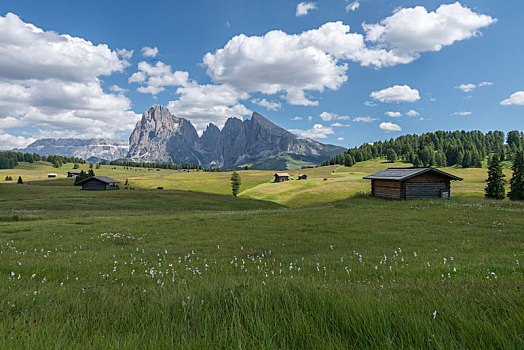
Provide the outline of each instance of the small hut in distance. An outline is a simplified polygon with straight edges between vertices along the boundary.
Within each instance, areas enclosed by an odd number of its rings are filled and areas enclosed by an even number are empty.
[[[288,181],[290,176],[288,173],[276,173],[274,176],[274,182],[279,182]]]
[[[394,199],[410,199],[433,198],[450,198],[451,188],[451,180],[457,180],[461,182],[462,178],[458,177],[434,168],[429,167],[427,168],[390,168],[368,176],[363,179],[371,179],[371,191],[373,197],[378,197]]]
[[[300,180],[306,180],[307,178],[307,174],[299,174],[297,179]]]
[[[95,176],[88,178],[81,181],[77,184],[82,185],[82,190],[117,190],[118,188],[117,184],[119,181],[110,178],[105,176]]]

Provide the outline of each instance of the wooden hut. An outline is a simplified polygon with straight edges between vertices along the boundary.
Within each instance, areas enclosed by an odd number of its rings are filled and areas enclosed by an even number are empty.
[[[118,188],[117,184],[119,182],[117,181],[105,176],[95,176],[88,178],[81,181],[77,184],[82,185],[82,190],[117,190]]]
[[[298,176],[298,180],[306,180],[307,178],[307,174],[299,174]]]
[[[393,199],[410,199],[433,198],[450,198],[451,184],[451,180],[456,180],[461,181],[461,178],[431,167],[425,168],[389,168],[383,171],[364,177],[364,179],[370,179],[372,196]]]
[[[57,177],[57,174],[55,173],[48,173],[48,178],[53,178]]]
[[[276,173],[274,176],[274,182],[279,182],[288,181],[290,176],[288,173]]]
[[[78,171],[68,171],[67,173],[67,177],[78,177],[80,174],[80,172]]]

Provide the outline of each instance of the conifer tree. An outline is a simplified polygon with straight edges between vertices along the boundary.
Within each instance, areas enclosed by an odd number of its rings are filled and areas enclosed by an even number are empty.
[[[87,175],[86,174],[84,171],[85,170],[81,170],[79,174],[75,179],[74,186],[77,186],[81,181],[85,179]]]
[[[234,171],[231,177],[231,179],[232,193],[234,197],[237,197],[241,184],[241,179],[239,174],[235,171]]]
[[[510,180],[510,191],[508,194],[509,200],[524,200],[524,151],[517,151],[515,155],[512,167],[513,174]]]
[[[19,184],[23,184],[24,183],[20,175],[17,182]]]
[[[485,188],[485,195],[487,198],[498,199],[505,199],[505,183],[504,178],[505,176],[502,171],[502,165],[500,161],[498,155],[494,154],[491,159],[488,166],[488,179],[486,180],[487,184]]]
[[[395,162],[397,159],[397,154],[393,148],[389,148],[386,155],[387,160],[391,162]]]

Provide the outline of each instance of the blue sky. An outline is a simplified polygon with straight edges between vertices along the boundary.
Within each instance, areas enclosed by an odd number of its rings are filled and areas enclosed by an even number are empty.
[[[221,127],[228,116],[247,117],[255,110],[291,132],[323,142],[350,147],[407,133],[421,133],[434,130],[479,129],[483,131],[524,129],[524,44],[519,29],[524,21],[524,3],[520,1],[435,1],[329,0],[308,2],[275,0],[257,1],[29,1],[3,0],[0,4],[0,149],[19,147],[44,137],[106,137],[126,139],[143,111],[158,103],[168,106],[174,114],[191,120],[200,132],[210,121]]]

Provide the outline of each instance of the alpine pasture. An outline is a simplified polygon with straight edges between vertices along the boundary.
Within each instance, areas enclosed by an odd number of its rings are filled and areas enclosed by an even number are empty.
[[[231,197],[230,173],[187,172],[103,166],[94,173],[127,182],[134,189],[96,192],[82,191],[64,174],[73,167],[69,163],[57,170],[48,163],[26,164],[0,173],[0,348],[230,348],[522,348],[524,344],[524,202],[496,201],[482,199],[486,169],[443,168],[465,180],[452,183],[452,200],[390,201],[369,197],[369,183],[361,177],[391,166],[407,166],[375,160],[360,163],[350,168],[332,166],[289,172],[295,179],[300,171],[309,175],[307,180],[271,183],[273,171],[238,171],[243,181],[238,198]],[[22,175],[25,184],[2,180],[8,175],[15,179]],[[58,178],[47,179],[49,172],[58,173]]]

